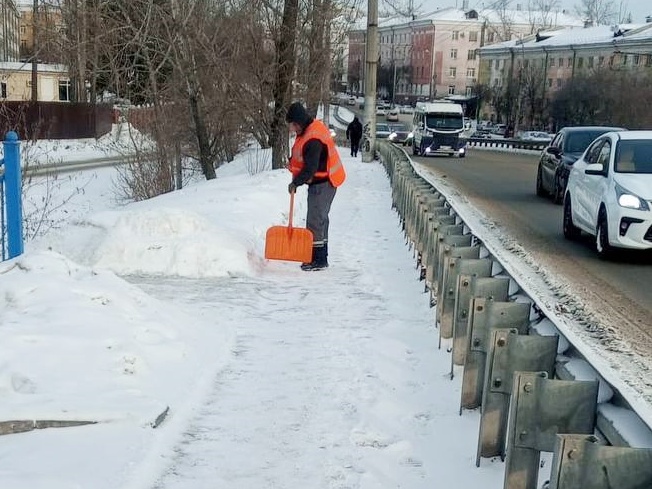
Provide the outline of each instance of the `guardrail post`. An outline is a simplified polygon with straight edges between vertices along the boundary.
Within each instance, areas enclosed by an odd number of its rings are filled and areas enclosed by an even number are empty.
[[[508,416],[513,384],[517,371],[537,372],[542,371],[544,375],[552,376],[557,352],[558,336],[537,336],[519,335],[517,329],[493,329],[491,333],[490,349],[487,356],[487,363],[483,391],[479,438],[476,465],[479,466],[481,457],[500,456],[504,459]]]
[[[536,489],[541,451],[554,452],[557,434],[593,434],[598,391],[598,381],[572,381],[550,380],[545,372],[515,372],[509,419],[507,455],[505,470],[504,489]]]
[[[7,224],[8,258],[13,258],[23,253],[23,240],[22,193],[20,157],[20,144],[17,133],[9,130],[3,143],[4,149],[5,186]]]
[[[510,283],[508,278],[498,277],[490,278],[493,263],[491,259],[484,258],[479,260],[485,266],[476,272],[468,265],[465,271],[460,271],[457,282],[453,321],[453,343],[451,361],[451,378],[453,377],[453,365],[464,365],[466,356],[467,346],[468,323],[470,314],[469,309],[473,298],[484,297],[500,301],[507,301]],[[460,266],[461,270],[465,267]]]
[[[464,247],[447,246],[441,246],[441,253],[443,264],[437,289],[437,298],[436,321],[439,325],[440,334],[439,339],[440,347],[442,338],[448,339],[453,337],[453,320],[455,305],[457,278],[460,273],[470,274],[475,273],[485,273],[487,277],[491,272],[492,261],[488,260],[481,265],[471,260],[479,260],[480,246]]]
[[[511,329],[516,328],[521,335],[527,334],[529,327],[529,317],[531,305],[527,303],[508,302],[496,301],[491,298],[477,297],[472,299],[471,306],[471,313],[468,326],[467,354],[464,366],[461,395],[460,412],[464,409],[474,409],[480,407],[483,392],[485,373],[485,365],[491,339],[491,331],[498,328]]]
[[[557,435],[550,481],[548,489],[574,489],[582,487],[589,489],[642,489],[652,487],[652,448],[637,448],[605,446],[594,436],[566,434]]]

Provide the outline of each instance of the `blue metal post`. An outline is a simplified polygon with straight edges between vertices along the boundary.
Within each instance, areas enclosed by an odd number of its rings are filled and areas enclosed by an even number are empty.
[[[4,141],[5,189],[6,202],[7,224],[8,256],[10,259],[23,254],[22,203],[21,174],[20,155],[20,142],[15,131],[8,132]]]

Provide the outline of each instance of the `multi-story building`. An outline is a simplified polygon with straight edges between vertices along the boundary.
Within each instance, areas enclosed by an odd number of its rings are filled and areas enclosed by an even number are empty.
[[[503,92],[515,98],[539,98],[543,106],[571,79],[581,73],[585,73],[603,68],[652,68],[652,22],[645,24],[625,24],[617,26],[591,26],[543,31],[531,36],[484,47],[480,50],[480,83],[496,92]],[[496,115],[496,108],[489,105],[483,108],[480,117],[486,119]]]
[[[396,102],[421,98],[439,98],[452,95],[473,96],[479,70],[478,50],[486,45],[507,40],[526,37],[544,27],[581,25],[582,21],[563,12],[536,12],[517,10],[470,10],[451,7],[438,10],[426,15],[409,19],[401,18],[384,19],[379,22],[380,60],[378,83],[378,92],[386,96],[391,95]],[[350,90],[361,91],[363,86],[359,81],[364,79],[366,31],[360,29],[349,32],[348,78]]]
[[[18,0],[18,9],[20,13],[20,59],[24,61],[30,60],[35,55],[39,62],[50,63],[57,63],[62,61],[60,50],[62,43],[63,18],[58,2],[54,1],[38,1],[36,15],[34,11],[34,2],[30,0]]]
[[[19,57],[19,32],[20,18],[17,6],[14,0],[0,0],[0,61],[17,61]]]

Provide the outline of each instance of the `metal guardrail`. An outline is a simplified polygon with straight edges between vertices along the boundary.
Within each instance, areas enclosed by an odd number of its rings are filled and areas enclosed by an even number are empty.
[[[468,139],[468,146],[492,148],[499,149],[505,149],[509,148],[540,151],[546,148],[550,144],[547,142],[531,141],[515,139],[504,139],[482,138],[474,138],[472,137]]]
[[[377,149],[391,182],[394,207],[399,214],[407,241],[413,249],[425,290],[429,293],[439,333],[440,348],[444,342],[451,354],[451,378],[457,366],[463,368],[460,414],[469,409],[479,409],[481,414],[476,459],[478,467],[482,458],[499,457],[505,461],[504,489],[537,489],[541,452],[553,452],[553,462],[548,489],[575,489],[582,487],[593,489],[639,489],[652,487],[652,420],[640,417],[618,390],[608,383],[562,332],[564,327],[545,315],[546,307],[520,285],[508,265],[495,258],[495,253],[463,220],[436,185],[419,174],[404,151],[390,143],[378,141]]]

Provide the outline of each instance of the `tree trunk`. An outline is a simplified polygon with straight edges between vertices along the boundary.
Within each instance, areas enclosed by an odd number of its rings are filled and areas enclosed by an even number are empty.
[[[273,90],[274,102],[274,113],[271,126],[272,164],[273,169],[285,168],[287,161],[287,152],[288,144],[287,131],[284,118],[290,104],[292,75],[294,71],[294,54],[296,38],[296,30],[298,11],[298,0],[285,0],[282,23],[277,44],[277,69],[275,82]]]
[[[212,155],[210,145],[210,138],[200,110],[197,94],[189,96],[189,103],[192,117],[195,127],[195,134],[197,138],[199,153],[199,159],[202,172],[207,180],[215,179],[216,175],[212,159]]]
[[[324,68],[324,27],[325,19],[322,0],[312,0],[312,6],[311,25],[309,47],[309,60],[308,71],[306,81],[307,86],[306,101],[306,107],[311,116],[316,117],[321,96]]]

